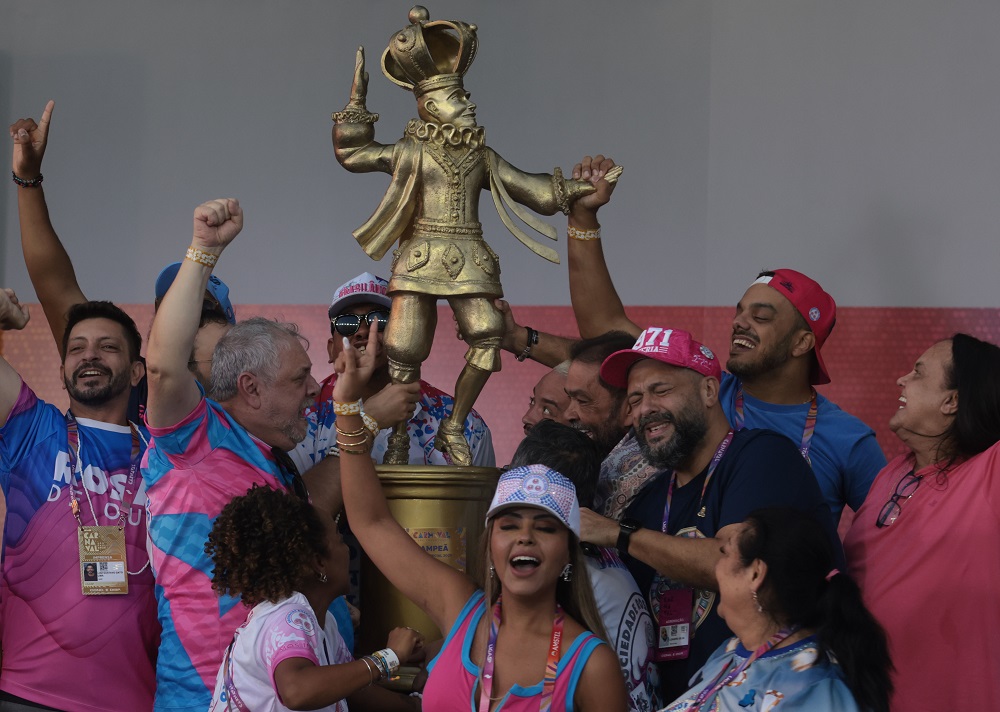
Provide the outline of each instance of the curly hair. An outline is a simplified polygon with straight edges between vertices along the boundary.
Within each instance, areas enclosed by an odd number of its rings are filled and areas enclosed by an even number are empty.
[[[252,606],[263,601],[276,602],[291,595],[302,578],[307,575],[316,559],[330,555],[324,525],[315,509],[308,503],[284,492],[255,484],[246,494],[235,498],[225,506],[214,522],[204,550],[214,561],[212,588],[218,593],[239,596],[245,605]]]

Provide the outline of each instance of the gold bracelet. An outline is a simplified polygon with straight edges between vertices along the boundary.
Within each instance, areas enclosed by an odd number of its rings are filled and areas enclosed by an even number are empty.
[[[368,444],[368,438],[366,434],[365,436],[360,438],[353,442],[349,442],[342,440],[338,437],[336,441],[338,445],[345,444],[349,446],[360,446]]]
[[[335,430],[339,436],[352,437],[358,437],[363,435],[367,433],[368,431],[366,427],[359,428],[357,431],[352,431],[350,432],[342,430],[335,422]]]
[[[591,230],[581,230],[572,226],[568,226],[567,234],[569,239],[584,241],[598,240],[601,239],[601,232],[599,227]]]
[[[187,249],[185,258],[196,263],[213,269],[217,262],[219,256],[205,251],[192,246]]]
[[[367,454],[371,451],[371,447],[369,446],[362,449],[349,449],[353,446],[359,445],[359,443],[344,443],[338,440],[337,445],[340,452],[355,455],[362,455]],[[364,443],[367,444],[367,439]]]
[[[361,415],[362,409],[362,401],[359,397],[356,401],[345,403],[334,401],[334,413],[339,416]]]

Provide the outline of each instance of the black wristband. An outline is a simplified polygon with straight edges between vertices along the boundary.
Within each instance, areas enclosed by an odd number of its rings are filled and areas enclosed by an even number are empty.
[[[532,349],[532,346],[538,344],[538,332],[530,327],[526,326],[527,338],[525,349],[520,354],[515,357],[519,362],[522,362],[529,357]]]
[[[624,518],[619,523],[620,529],[616,547],[620,554],[627,555],[631,535],[642,527],[640,522],[634,519],[628,518]]]

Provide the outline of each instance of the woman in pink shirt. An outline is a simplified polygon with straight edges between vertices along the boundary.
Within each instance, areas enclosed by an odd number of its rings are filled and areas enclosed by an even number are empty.
[[[373,367],[378,349],[377,330],[373,327],[364,353],[346,346],[334,365],[339,377],[334,390],[344,500],[352,528],[367,554],[389,581],[428,614],[442,631],[449,631],[440,655],[433,661],[424,693],[424,708],[436,712],[512,712],[546,710],[625,712],[628,698],[616,655],[589,631],[604,635],[584,567],[579,560],[579,507],[572,483],[560,474],[541,465],[513,469],[503,474],[487,516],[483,569],[487,572],[481,589],[469,577],[425,553],[392,518],[368,453],[372,444],[360,411],[360,392]]]
[[[844,542],[851,575],[858,581],[869,608],[886,630],[896,668],[892,709],[901,712],[937,712],[941,710],[996,709],[1000,695],[1000,536],[1000,347],[961,333],[935,344],[920,357],[912,371],[898,380],[900,405],[889,425],[910,451],[890,462],[878,475]]]

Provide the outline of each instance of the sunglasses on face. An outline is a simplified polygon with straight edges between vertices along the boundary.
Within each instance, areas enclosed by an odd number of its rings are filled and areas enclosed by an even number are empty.
[[[337,316],[330,321],[337,333],[343,336],[350,336],[356,333],[360,329],[363,319],[370,327],[377,321],[379,332],[384,332],[388,322],[389,316],[389,311],[385,310],[374,310],[364,315],[352,314],[342,314]]]

